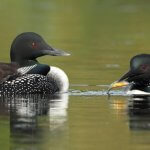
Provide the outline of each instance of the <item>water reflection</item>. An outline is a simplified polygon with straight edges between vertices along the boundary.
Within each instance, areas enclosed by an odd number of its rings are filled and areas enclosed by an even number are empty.
[[[48,125],[50,125],[50,129],[51,131],[58,128],[58,127],[62,126],[63,123],[67,121],[67,116],[68,100],[68,92],[67,94],[63,94],[58,96],[55,96],[55,98],[51,99],[50,103],[51,102],[50,104],[49,102],[49,108],[50,108],[48,113],[49,117],[50,124]]]
[[[146,96],[135,96],[133,97],[121,97],[113,99],[109,98],[112,100],[111,103],[112,108],[115,110],[117,115],[128,115],[129,129],[133,131],[150,130],[150,97]]]
[[[8,115],[8,111],[10,114],[10,137],[12,149],[19,149],[17,148],[23,145],[21,144],[27,144],[30,146],[27,149],[34,144],[40,144],[45,142],[45,139],[48,134],[52,134],[53,131],[59,130],[63,128],[64,124],[67,120],[68,95],[67,93],[64,94],[51,96],[47,95],[29,95],[25,96],[5,97],[1,97],[0,102],[1,102],[0,106],[1,113],[5,114],[4,113]]]
[[[129,122],[129,126],[131,130],[150,130],[150,97],[134,97],[131,99],[130,97],[128,107]]]

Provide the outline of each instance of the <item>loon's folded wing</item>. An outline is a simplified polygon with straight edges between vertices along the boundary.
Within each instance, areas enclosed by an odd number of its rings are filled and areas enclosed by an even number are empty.
[[[10,80],[17,77],[18,75],[19,77],[19,72],[18,74],[17,70],[19,67],[17,64],[13,63],[0,63],[0,83],[2,83],[7,80]]]

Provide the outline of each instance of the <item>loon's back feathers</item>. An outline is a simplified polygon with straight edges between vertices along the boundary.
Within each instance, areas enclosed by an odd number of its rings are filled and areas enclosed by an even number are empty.
[[[64,71],[59,68],[55,67],[50,67],[48,65],[38,64],[33,65],[19,68],[19,65],[16,64],[0,63],[0,94],[4,93],[5,94],[11,93],[16,94],[27,94],[38,93],[53,94],[57,92],[65,92],[67,91],[69,87],[69,83],[68,78]]]
[[[14,63],[0,63],[0,94],[6,94],[10,93],[19,94],[28,94],[37,93],[54,94],[54,93],[59,91],[59,88],[54,79],[54,78],[46,76],[48,73],[50,69],[47,68],[51,68],[46,65],[38,64],[31,66],[23,67],[19,68],[19,65],[18,65]],[[37,73],[36,71],[37,69]]]
[[[32,94],[34,93],[53,94],[59,90],[57,86],[54,81],[42,75],[34,74],[25,74],[25,75],[17,77],[17,78],[10,80],[8,80],[0,84],[0,94],[5,93],[3,94],[8,93],[21,94]]]

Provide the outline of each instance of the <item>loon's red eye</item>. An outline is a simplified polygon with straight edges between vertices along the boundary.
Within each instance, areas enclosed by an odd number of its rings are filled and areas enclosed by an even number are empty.
[[[32,43],[32,47],[33,49],[37,48],[37,43],[33,42]]]

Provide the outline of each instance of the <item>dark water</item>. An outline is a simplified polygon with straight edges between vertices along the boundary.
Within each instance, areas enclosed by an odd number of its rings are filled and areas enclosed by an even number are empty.
[[[150,150],[150,102],[149,98],[131,98],[124,96],[123,91],[115,91],[113,96],[109,97],[105,94],[109,84],[118,79],[122,74],[128,70],[129,63],[129,59],[133,56],[140,53],[150,53],[150,29],[149,31],[150,23],[149,17],[150,11],[150,1],[146,0],[76,0],[18,0],[14,1],[8,0],[0,0],[0,53],[1,51],[0,60],[5,62],[9,62],[9,51],[11,43],[14,37],[21,32],[30,31],[36,32],[42,35],[48,43],[57,48],[63,49],[72,54],[70,57],[54,57],[46,56],[39,59],[40,62],[59,67],[63,69],[68,75],[70,82],[70,89],[68,93],[51,97],[46,95],[34,95],[11,97],[0,97],[0,149],[7,150],[7,149],[16,150],[76,150],[113,150],[111,149],[120,150]]]

